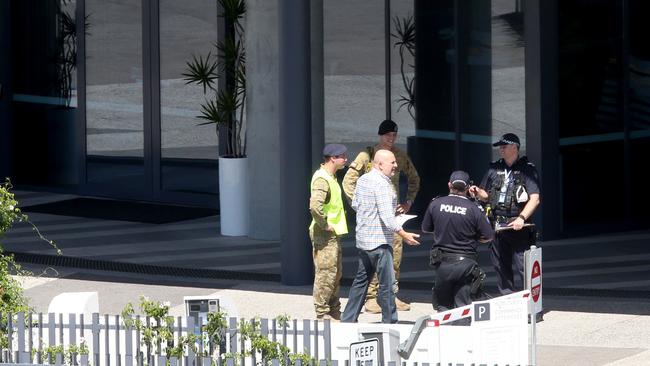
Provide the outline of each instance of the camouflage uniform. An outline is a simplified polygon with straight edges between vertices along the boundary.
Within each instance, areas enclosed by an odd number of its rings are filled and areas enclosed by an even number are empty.
[[[315,224],[309,232],[313,247],[313,258],[315,270],[313,297],[316,315],[321,316],[328,314],[340,314],[339,286],[342,275],[342,252],[339,235],[324,229],[327,227],[326,214],[323,209],[323,204],[329,201],[330,191],[329,185],[323,178],[317,178],[312,185],[309,209]]]
[[[396,173],[391,179],[394,188],[399,199],[400,195],[399,184],[400,174],[403,173],[407,176],[408,186],[406,200],[412,202],[415,198],[419,190],[420,183],[420,179],[416,169],[407,154],[403,151],[393,146],[392,152],[394,153],[398,167]],[[372,167],[372,158],[376,148],[368,146],[365,150],[360,152],[350,166],[343,180],[343,190],[347,199],[351,201],[353,197],[357,181],[361,175],[370,171]],[[400,269],[402,258],[403,245],[402,238],[396,233],[393,239],[393,260],[396,281],[399,281]],[[368,287],[367,299],[371,299],[376,298],[379,285],[376,274]]]

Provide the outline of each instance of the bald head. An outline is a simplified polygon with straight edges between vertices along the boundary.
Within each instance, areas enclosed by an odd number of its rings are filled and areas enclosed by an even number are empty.
[[[373,166],[386,176],[392,177],[395,173],[397,166],[396,160],[394,155],[390,150],[381,149],[376,151],[374,157],[373,162]]]

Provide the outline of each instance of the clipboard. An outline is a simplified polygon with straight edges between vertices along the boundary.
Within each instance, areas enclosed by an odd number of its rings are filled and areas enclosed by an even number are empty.
[[[395,218],[396,221],[399,226],[403,226],[407,221],[417,217],[417,215],[412,215],[402,214],[395,216]]]
[[[503,231],[514,230],[513,227],[509,226],[507,225],[509,224],[501,223],[502,224],[497,223],[495,226],[495,232],[497,233]],[[522,228],[529,227],[533,227],[536,225],[533,223],[525,223],[522,227]]]

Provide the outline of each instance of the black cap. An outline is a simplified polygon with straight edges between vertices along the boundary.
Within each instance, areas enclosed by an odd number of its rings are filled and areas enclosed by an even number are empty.
[[[391,120],[384,120],[379,126],[378,131],[378,135],[383,135],[390,132],[396,132],[398,131],[398,127],[396,123]]]
[[[501,139],[493,144],[494,147],[506,145],[515,144],[519,147],[520,147],[520,141],[518,136],[513,133],[507,133],[503,135],[502,135]]]
[[[324,147],[323,152],[323,156],[336,156],[345,154],[347,152],[347,148],[344,145],[340,144],[329,144]]]
[[[453,187],[454,188],[460,190],[464,190],[469,184],[470,178],[468,173],[464,171],[460,170],[459,170],[452,172],[450,176],[449,181]]]

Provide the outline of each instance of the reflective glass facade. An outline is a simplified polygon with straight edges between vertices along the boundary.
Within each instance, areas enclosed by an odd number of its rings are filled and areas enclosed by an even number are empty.
[[[543,176],[542,201],[552,208],[558,236],[648,227],[648,196],[636,192],[644,177],[650,130],[650,50],[645,38],[649,6],[643,0],[536,0],[401,0],[379,1],[323,0],[324,139],[347,144],[352,157],[364,147],[376,143],[378,122],[390,117],[400,126],[398,145],[409,152],[423,180],[415,209],[421,211],[431,197],[445,193],[449,171],[462,167],[478,182],[497,153],[490,143],[504,132],[516,132],[522,140],[522,153],[545,159],[537,162]],[[79,0],[19,1],[1,0],[0,44],[10,51],[0,54],[0,111],[3,157],[0,170],[20,185],[53,187],[90,195],[213,206],[218,201],[218,144],[214,125],[200,126],[196,117],[203,92],[183,82],[185,63],[195,54],[206,55],[219,35],[214,1],[194,0],[184,2],[132,0],[120,1]],[[84,31],[73,44],[62,43],[61,33],[68,20]],[[531,122],[538,106],[557,108],[557,117]],[[67,64],[62,57],[73,46],[78,64]],[[603,206],[603,195],[616,195],[615,208]],[[557,80],[541,95],[534,88],[547,80]],[[542,65],[536,75],[530,65]],[[556,37],[546,40],[549,28]],[[549,160],[553,169],[542,169]],[[27,145],[32,154],[21,153]],[[539,16],[538,23],[525,22]]]
[[[646,1],[626,1],[571,1],[558,3],[559,53],[558,67],[559,75],[559,116],[560,178],[562,185],[562,206],[560,210],[563,231],[577,233],[628,228],[647,225],[648,213],[646,209],[649,199],[634,189],[641,181],[645,157],[648,153],[650,110],[649,90],[650,72],[650,47],[642,35],[646,33],[648,26],[644,19],[650,9]],[[605,202],[597,197],[608,197]]]

